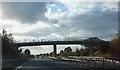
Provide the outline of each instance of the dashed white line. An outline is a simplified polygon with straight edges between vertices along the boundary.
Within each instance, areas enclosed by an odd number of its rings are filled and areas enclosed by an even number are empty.
[[[17,70],[27,63],[28,62],[30,61],[28,61],[24,63],[16,68],[16,70]]]

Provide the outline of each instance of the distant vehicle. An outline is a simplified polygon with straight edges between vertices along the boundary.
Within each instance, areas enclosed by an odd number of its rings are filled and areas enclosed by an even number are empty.
[[[34,58],[36,59],[43,58],[45,57],[43,56],[35,56]]]

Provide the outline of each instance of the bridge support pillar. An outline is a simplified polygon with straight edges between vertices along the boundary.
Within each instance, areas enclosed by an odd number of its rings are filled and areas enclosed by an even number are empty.
[[[54,53],[55,58],[57,55],[57,49],[56,44],[53,45]]]

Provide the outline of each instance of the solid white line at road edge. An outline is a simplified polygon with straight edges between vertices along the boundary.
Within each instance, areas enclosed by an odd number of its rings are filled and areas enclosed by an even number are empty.
[[[24,63],[16,68],[16,70],[17,70],[27,63],[28,62],[30,61],[28,61]]]

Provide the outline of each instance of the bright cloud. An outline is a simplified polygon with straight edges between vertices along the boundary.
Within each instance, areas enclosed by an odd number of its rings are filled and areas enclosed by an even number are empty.
[[[113,31],[113,33],[116,33],[117,31],[117,22],[118,24],[117,19],[117,3],[111,3],[113,2],[105,3],[90,3],[92,2],[88,3],[71,2],[67,3],[64,3],[63,7],[64,6],[69,10],[64,11],[66,12],[57,13],[59,12],[54,12],[54,14],[52,14],[52,10],[49,10],[49,14],[48,12],[45,14],[50,15],[46,17],[49,17],[47,18],[52,20],[49,21],[55,21],[59,26],[60,27],[64,28],[64,27],[69,29],[70,30],[66,32],[70,33],[75,32],[77,35],[79,31],[80,35],[82,34],[80,33],[84,33],[83,37],[84,36],[97,36],[101,37],[103,36],[99,34],[105,34],[106,30],[105,32],[103,26],[106,28],[108,28],[107,31],[109,31],[109,29],[111,33],[111,24],[112,25],[116,26],[115,27]],[[56,3],[54,7],[57,6],[57,3]],[[52,9],[52,7],[49,7],[49,9]],[[109,35],[105,35],[106,38]],[[61,16],[63,14],[66,16]],[[112,5],[110,8],[109,5]],[[109,34],[109,33],[110,32],[106,33]],[[66,35],[69,36],[69,34]],[[83,27],[86,26],[85,28]],[[52,19],[51,18],[52,15]],[[108,19],[105,19],[106,18]]]

